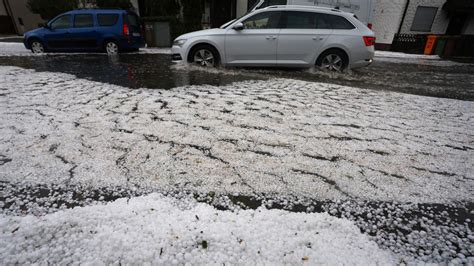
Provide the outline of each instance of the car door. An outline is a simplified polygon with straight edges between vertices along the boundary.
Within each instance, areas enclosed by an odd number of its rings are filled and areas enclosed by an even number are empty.
[[[44,38],[48,49],[55,50],[59,50],[68,48],[71,44],[70,31],[72,24],[72,15],[64,15],[60,16],[55,19],[50,23],[49,22],[48,28],[44,35]]]
[[[73,20],[73,26],[70,31],[71,37],[71,48],[84,50],[89,49],[93,49],[98,48],[98,44],[99,34],[95,27],[94,18],[93,14],[75,14]]]
[[[280,11],[266,11],[254,15],[242,21],[244,28],[240,30],[236,30],[231,28],[227,30],[225,41],[225,50],[226,64],[231,65],[275,65],[279,30],[280,32],[279,25],[281,13]]]
[[[277,54],[277,63],[280,65],[298,65],[305,66],[314,64],[316,60],[317,55],[319,55],[324,44],[332,32],[333,31],[323,15],[315,12],[295,11],[284,11],[282,14],[282,28],[279,35]]]

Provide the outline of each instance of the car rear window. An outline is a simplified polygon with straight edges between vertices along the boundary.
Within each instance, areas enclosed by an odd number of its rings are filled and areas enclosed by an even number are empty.
[[[97,17],[99,26],[112,26],[116,24],[118,20],[118,14],[98,14]]]
[[[332,29],[353,29],[356,27],[345,18],[340,16],[334,15],[325,14],[321,14],[327,22],[328,22]]]
[[[89,27],[93,27],[93,18],[92,14],[78,14],[74,16],[74,27],[77,28]]]
[[[127,17],[128,22],[130,26],[133,26],[138,27],[139,25],[139,20],[137,16],[132,14],[128,14]]]

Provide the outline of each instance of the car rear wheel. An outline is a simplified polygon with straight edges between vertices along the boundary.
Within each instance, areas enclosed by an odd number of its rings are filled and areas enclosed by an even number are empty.
[[[108,55],[117,55],[119,51],[119,48],[116,42],[112,41],[106,41],[105,46],[105,50]]]
[[[201,46],[194,48],[191,54],[192,62],[193,63],[199,65],[203,67],[215,67],[218,65],[219,61],[219,57],[217,52],[213,47],[209,46],[205,45],[207,46]]]
[[[341,51],[337,50],[329,50],[321,55],[318,59],[316,63],[316,65],[323,69],[331,71],[340,72],[341,72],[347,68],[348,62],[347,56]]]
[[[30,42],[31,51],[36,54],[39,54],[44,53],[45,50],[43,45],[40,41],[36,40],[34,40]]]

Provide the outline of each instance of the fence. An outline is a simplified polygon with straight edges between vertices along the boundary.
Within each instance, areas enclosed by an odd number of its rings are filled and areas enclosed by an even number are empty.
[[[418,54],[422,54],[427,41],[427,35],[405,34],[396,34],[394,37],[391,47],[392,51],[409,53]]]
[[[474,35],[451,36],[443,35],[438,35],[433,52],[441,56],[448,57],[458,56],[465,57],[474,57]],[[391,47],[391,51],[418,54],[423,54],[428,37],[428,35],[412,34],[395,34]]]

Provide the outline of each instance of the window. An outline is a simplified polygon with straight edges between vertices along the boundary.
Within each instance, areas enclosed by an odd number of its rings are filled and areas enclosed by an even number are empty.
[[[116,24],[118,20],[118,15],[116,14],[98,14],[97,17],[99,26],[112,26]]]
[[[332,29],[332,25],[330,23],[329,15],[317,13],[315,13],[316,19],[316,28],[319,29]]]
[[[279,21],[281,12],[263,12],[258,14],[257,14],[243,21],[244,27],[246,29],[274,29],[279,27]]]
[[[321,14],[321,15],[326,22],[327,23],[331,26],[332,29],[353,29],[356,27],[346,19],[343,17],[335,15],[323,14]]]
[[[431,28],[438,9],[438,8],[434,7],[418,6],[415,15],[411,28],[411,31],[416,31],[427,32],[431,31]]]
[[[355,28],[353,24],[343,17],[334,15],[311,12],[287,11],[283,17],[283,22],[282,24],[283,28],[292,29],[353,29]]]
[[[283,27],[283,28],[292,29],[315,29],[316,27],[316,20],[315,13],[306,12],[302,12],[290,11],[289,12],[285,12],[286,22]]]
[[[90,14],[79,14],[74,16],[74,27],[76,28],[93,27],[93,16]]]
[[[69,15],[66,15],[62,16],[53,21],[50,25],[51,29],[60,29],[69,28],[71,27],[71,23],[70,19],[72,17]]]
[[[138,27],[139,25],[139,20],[137,16],[135,15],[128,14],[127,17],[128,22],[130,26]]]

